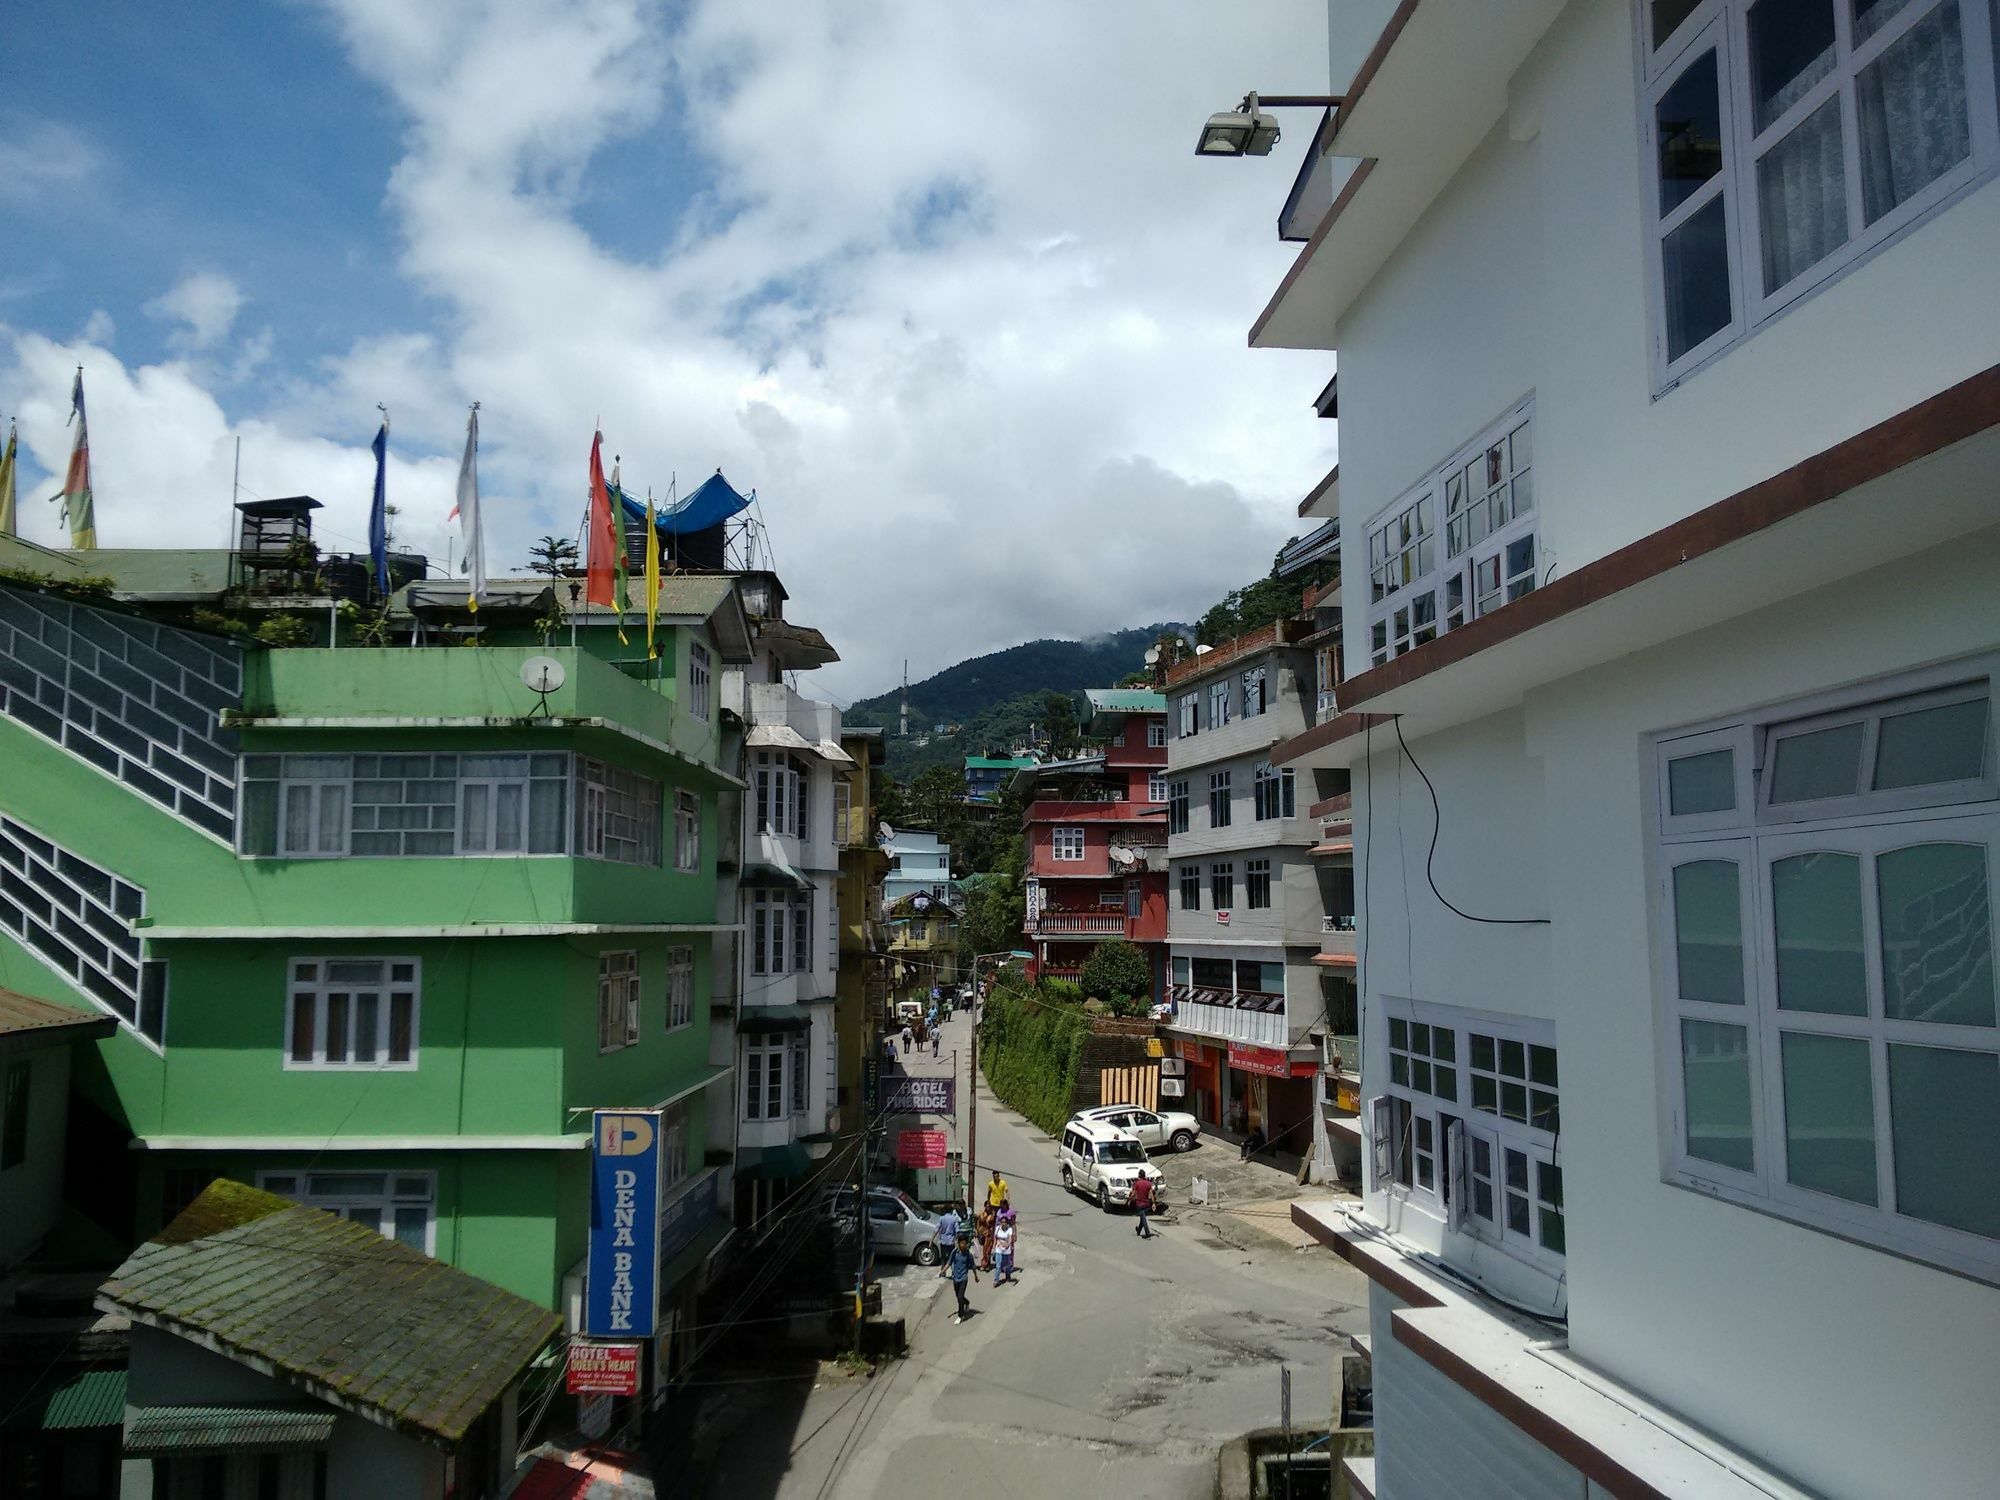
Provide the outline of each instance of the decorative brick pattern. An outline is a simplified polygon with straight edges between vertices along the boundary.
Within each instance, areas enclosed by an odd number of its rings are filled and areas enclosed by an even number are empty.
[[[95,1003],[156,1044],[163,1043],[166,963],[146,958],[146,948],[132,924],[145,913],[145,890],[62,847],[18,821],[0,816],[0,924]]]
[[[242,650],[231,644],[89,605],[0,587],[0,711],[203,830],[234,845],[237,736],[218,727],[220,710],[241,704]]]

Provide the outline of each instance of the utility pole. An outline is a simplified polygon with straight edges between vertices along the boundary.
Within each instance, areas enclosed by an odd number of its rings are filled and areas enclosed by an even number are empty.
[[[864,1107],[863,1131],[859,1149],[858,1180],[856,1207],[858,1226],[858,1254],[853,1307],[854,1321],[853,1352],[858,1359],[863,1352],[866,1293],[866,1280],[870,1234],[870,1220],[868,1194],[868,1167],[873,1128],[873,1122],[867,1118]]]

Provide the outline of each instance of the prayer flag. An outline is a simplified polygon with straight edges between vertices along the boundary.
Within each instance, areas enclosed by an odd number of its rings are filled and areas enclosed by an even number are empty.
[[[369,548],[377,590],[385,598],[390,592],[387,559],[386,458],[389,423],[386,413],[371,446],[376,463],[368,532]]]
[[[16,531],[16,504],[17,432],[14,424],[10,423],[10,429],[4,453],[0,453],[0,534],[11,535]]]
[[[72,421],[75,427],[72,451],[61,496],[62,516],[70,527],[72,549],[95,550],[97,543],[94,522],[94,502],[91,485],[89,451],[81,366],[74,381]]]
[[[660,545],[652,496],[649,492],[647,499],[645,563],[645,588],[648,659],[658,658],[658,651],[655,640],[656,623],[661,589],[661,564]]]
[[[465,553],[465,565],[469,574],[468,607],[476,614],[480,596],[486,588],[482,527],[476,470],[478,439],[477,415],[478,403],[473,403],[468,420],[466,443],[457,484],[456,501],[451,515],[460,521]]]
[[[614,604],[613,581],[614,562],[613,551],[617,546],[617,534],[613,523],[611,502],[601,463],[601,431],[594,435],[590,454],[589,475],[590,488],[586,543],[586,603],[610,606]]]

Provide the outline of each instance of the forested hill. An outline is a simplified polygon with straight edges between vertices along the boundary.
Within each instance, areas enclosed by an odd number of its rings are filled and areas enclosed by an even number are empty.
[[[846,723],[887,727],[887,770],[905,783],[931,764],[956,763],[965,755],[1006,753],[1032,722],[1040,720],[1042,700],[1051,691],[1077,696],[1086,688],[1111,686],[1144,668],[1144,654],[1163,632],[1189,627],[1163,624],[1146,628],[1124,630],[1082,641],[1045,639],[1029,642],[956,664],[909,686],[911,739],[899,740],[895,734],[901,698],[901,688],[855,702],[846,710]],[[959,732],[936,736],[934,725],[959,725]]]

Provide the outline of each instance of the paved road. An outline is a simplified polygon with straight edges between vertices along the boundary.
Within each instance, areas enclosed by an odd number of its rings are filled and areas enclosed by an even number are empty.
[[[1278,1421],[1279,1364],[1293,1367],[1295,1407],[1304,1423],[1331,1405],[1334,1334],[1365,1326],[1365,1286],[1358,1274],[1317,1247],[1300,1250],[1239,1220],[1181,1206],[1152,1242],[1136,1239],[1129,1215],[1105,1213],[1059,1187],[1053,1143],[982,1090],[978,1140],[981,1177],[995,1165],[1010,1179],[1022,1226],[1018,1285],[973,1287],[974,1317],[954,1327],[948,1285],[918,1268],[885,1268],[885,1298],[892,1316],[939,1298],[917,1322],[910,1356],[869,1380],[851,1378],[789,1393],[762,1415],[748,1408],[708,1489],[712,1495],[931,1500],[945,1487],[979,1486],[1002,1474],[1008,1494],[1206,1498],[1213,1493],[1216,1449],[1230,1436]],[[942,1051],[968,1047],[968,1022],[951,1022]],[[1182,1178],[1200,1151],[1175,1164]]]

